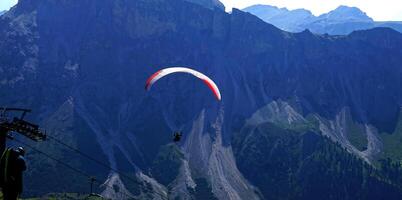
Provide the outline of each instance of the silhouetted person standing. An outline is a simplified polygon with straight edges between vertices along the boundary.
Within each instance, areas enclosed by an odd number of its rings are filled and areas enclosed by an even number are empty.
[[[18,147],[16,150],[12,149],[7,149],[3,154],[1,160],[1,165],[0,165],[2,172],[1,171],[2,179],[2,188],[4,200],[16,200],[22,192],[23,188],[23,173],[26,169],[26,165],[24,157],[26,151],[22,147]]]

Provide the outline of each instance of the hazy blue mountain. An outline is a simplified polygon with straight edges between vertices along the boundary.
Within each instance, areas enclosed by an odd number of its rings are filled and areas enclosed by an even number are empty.
[[[378,28],[366,31],[358,31],[346,36],[317,35],[307,31],[296,33],[285,32],[248,13],[235,9],[229,13],[181,0],[85,0],[79,1],[23,0],[0,19],[0,105],[32,108],[34,113],[30,120],[38,122],[49,134],[105,163],[120,172],[98,164],[51,140],[39,143],[23,140],[80,170],[81,174],[27,147],[28,170],[25,177],[25,197],[65,192],[87,193],[89,189],[88,176],[96,176],[103,184],[96,184],[96,191],[109,198],[118,199],[220,199],[402,199],[401,169],[398,164],[402,159],[402,120],[401,116],[402,96],[401,86],[402,74],[402,34],[389,28]],[[185,65],[201,71],[212,78],[221,89],[222,102],[217,102],[207,87],[201,81],[185,75],[174,75],[162,79],[148,92],[143,89],[149,75],[164,67]],[[172,132],[180,129],[184,135],[183,142],[172,144]]]
[[[340,6],[334,10],[322,15],[318,16],[318,20],[324,20],[341,23],[342,22],[373,22],[373,19],[367,16],[367,14],[362,11],[358,8],[354,7],[342,6]]]
[[[402,33],[402,22],[386,21],[384,22],[375,22],[375,27],[388,27],[398,31]]]
[[[312,22],[316,20],[316,18],[310,11],[303,9],[289,10],[285,8],[279,8],[274,6],[266,5],[254,5],[243,9],[243,11],[251,13],[257,16],[263,20],[276,26],[286,31],[295,32],[300,32],[305,30],[304,23]]]
[[[318,16],[314,16],[310,11],[302,9],[292,10],[288,10],[285,8],[281,8],[265,5],[253,5],[242,10],[253,14],[265,21],[274,25],[283,30],[294,32],[300,32],[308,28],[311,32],[323,34],[326,33],[333,35],[345,35],[357,30],[364,30],[379,27],[389,27],[401,32],[402,26],[400,22],[375,22],[365,13],[358,8],[354,7],[340,6],[331,12]]]
[[[218,0],[187,0],[187,1],[201,5],[208,8],[213,9],[217,8],[223,10],[225,10],[225,8],[223,4]]]
[[[7,11],[0,11],[0,15],[2,15]]]

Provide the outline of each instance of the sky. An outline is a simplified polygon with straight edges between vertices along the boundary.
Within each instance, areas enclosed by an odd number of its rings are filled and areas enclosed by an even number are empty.
[[[17,0],[0,0],[0,11],[5,10],[7,10],[11,7],[17,3]]]
[[[241,9],[254,4],[263,4],[276,6],[281,7],[285,7],[289,9],[305,8],[311,11],[316,15],[320,15],[336,8],[341,5],[354,6],[359,8],[365,12],[376,21],[402,21],[402,0],[219,0],[225,4],[227,11],[231,11],[233,7]],[[9,8],[17,3],[17,0],[0,0],[0,10],[8,10]]]

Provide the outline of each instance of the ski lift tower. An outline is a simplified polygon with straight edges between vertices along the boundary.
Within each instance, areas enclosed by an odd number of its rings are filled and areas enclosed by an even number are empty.
[[[13,139],[11,133],[14,132],[18,133],[34,141],[42,141],[46,139],[46,134],[41,130],[40,130],[38,125],[29,122],[24,120],[26,114],[32,111],[28,109],[12,108],[6,108],[0,107],[0,150],[1,154],[6,148],[6,142],[7,138],[9,139]],[[15,117],[19,113],[20,113],[19,117]],[[10,115],[11,112],[15,115]]]

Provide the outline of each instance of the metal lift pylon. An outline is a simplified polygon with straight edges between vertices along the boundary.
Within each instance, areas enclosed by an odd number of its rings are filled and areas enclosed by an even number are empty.
[[[6,148],[6,143],[7,139],[13,139],[11,133],[13,132],[18,133],[34,141],[41,141],[46,140],[46,135],[44,131],[40,130],[38,125],[32,123],[24,120],[26,114],[32,112],[29,109],[13,108],[0,107],[0,150],[1,154]],[[9,117],[9,112],[17,113],[21,113],[19,117]]]

